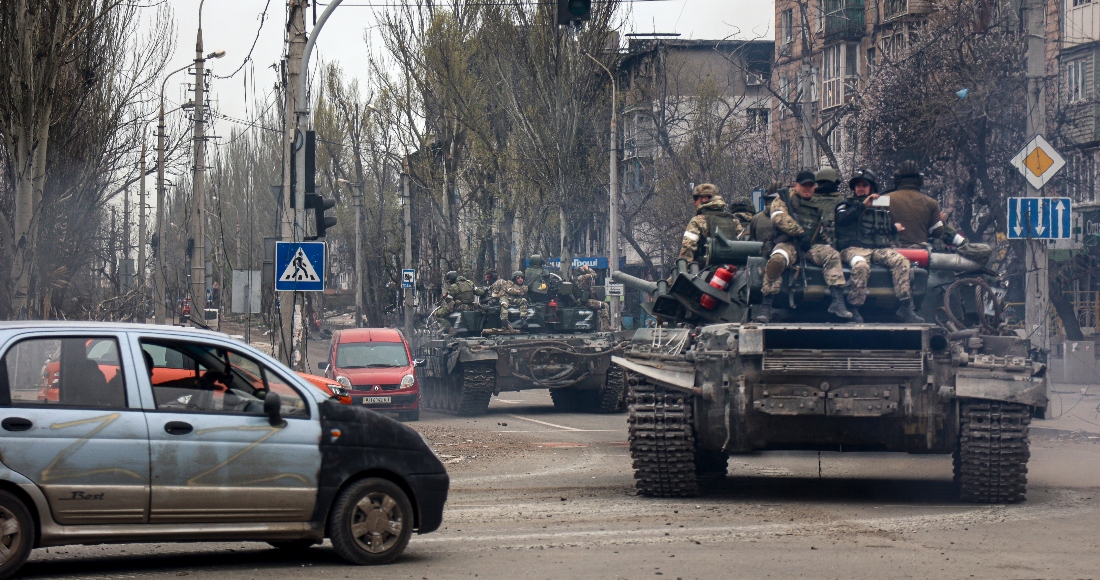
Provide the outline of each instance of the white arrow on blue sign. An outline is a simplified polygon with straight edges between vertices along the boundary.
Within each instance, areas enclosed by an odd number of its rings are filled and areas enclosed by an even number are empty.
[[[276,291],[324,291],[325,258],[325,244],[321,242],[276,242],[275,287]]]
[[[1067,239],[1071,237],[1071,212],[1072,204],[1070,198],[1049,198],[1022,197],[1008,199],[1008,239]]]

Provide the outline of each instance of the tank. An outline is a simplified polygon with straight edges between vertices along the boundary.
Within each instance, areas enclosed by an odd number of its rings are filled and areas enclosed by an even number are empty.
[[[548,388],[556,410],[566,412],[614,413],[625,410],[625,386],[622,369],[611,364],[612,354],[622,354],[630,334],[598,330],[598,312],[573,299],[571,283],[555,281],[546,296],[528,305],[528,327],[518,331],[502,329],[499,306],[487,306],[478,310],[452,313],[451,317],[457,334],[448,339],[426,330],[417,333],[415,349],[425,408],[466,416],[477,416],[486,412],[492,396],[505,392]],[[515,322],[522,318],[517,308],[510,308],[509,320]]]
[[[658,497],[693,496],[705,490],[708,482],[725,475],[728,456],[772,450],[878,451],[952,455],[957,489],[962,500],[984,503],[1020,502],[1026,498],[1029,420],[1047,407],[1044,358],[1024,339],[1001,329],[998,281],[980,265],[956,255],[905,250],[912,263],[913,296],[927,324],[901,324],[892,317],[896,306],[889,271],[873,265],[863,324],[835,322],[826,312],[828,293],[819,267],[811,266],[787,273],[772,323],[750,323],[752,306],[759,303],[764,263],[758,243],[707,240],[713,249],[704,264],[679,263],[670,280],[651,283],[617,273],[616,280],[654,295],[654,301],[644,307],[661,321],[658,326],[637,331],[624,351],[611,359],[626,372],[629,439],[638,493]],[[738,271],[724,291],[708,283],[715,270],[735,266]]]

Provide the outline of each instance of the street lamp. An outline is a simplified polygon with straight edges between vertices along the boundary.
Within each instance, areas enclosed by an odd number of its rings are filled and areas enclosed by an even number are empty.
[[[615,77],[608,68],[596,58],[585,52],[584,54],[607,72],[611,80],[612,90],[612,98],[610,130],[610,171],[609,194],[610,199],[609,218],[610,249],[608,278],[610,279],[618,268],[619,260],[618,229],[618,182],[617,149],[617,90]],[[610,302],[610,314],[612,330],[620,330],[620,297],[616,296]]]
[[[342,178],[338,178],[336,182],[359,190],[359,196],[352,195],[355,200],[355,317],[355,325],[357,328],[361,326],[363,306],[362,301],[362,272],[363,268],[362,263],[361,216],[361,209],[364,195],[363,188],[363,182],[351,182]]]

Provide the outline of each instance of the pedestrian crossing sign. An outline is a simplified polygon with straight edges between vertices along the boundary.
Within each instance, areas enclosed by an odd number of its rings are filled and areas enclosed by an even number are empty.
[[[277,242],[276,246],[275,289],[279,291],[324,291],[325,256],[325,244],[321,242]]]

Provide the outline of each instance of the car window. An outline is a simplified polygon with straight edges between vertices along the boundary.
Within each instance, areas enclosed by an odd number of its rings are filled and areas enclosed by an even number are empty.
[[[83,408],[125,408],[127,404],[123,371],[119,362],[119,347],[116,339],[108,337],[50,338],[25,339],[19,342],[6,352],[3,359],[7,372],[12,406],[37,405],[52,405]]]
[[[263,399],[270,389],[279,394],[283,406],[282,417],[308,417],[308,410],[300,394],[255,360],[238,352],[196,343],[176,342],[142,341],[143,356],[149,374],[157,409],[196,412],[263,415]]]
[[[336,366],[343,369],[395,367],[406,367],[409,363],[404,343],[391,343],[371,342],[369,343],[346,343],[338,345],[337,349]]]

